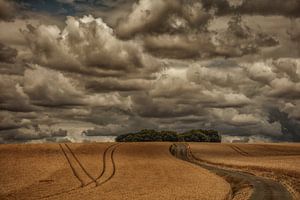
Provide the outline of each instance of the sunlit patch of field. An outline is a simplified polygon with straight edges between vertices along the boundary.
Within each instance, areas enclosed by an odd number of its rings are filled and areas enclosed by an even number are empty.
[[[192,143],[190,144],[193,154],[198,158],[207,162],[227,167],[236,168],[263,176],[278,180],[284,184],[297,199],[299,197],[300,189],[300,144],[289,144],[285,143],[279,144],[226,144]]]
[[[230,190],[230,185],[221,178],[206,170],[187,162],[179,160],[172,156],[169,152],[170,143],[126,143],[121,145],[110,143],[91,143],[89,144],[47,144],[13,145],[0,145],[0,169],[1,173],[0,180],[0,199],[205,199],[224,199],[228,194]]]

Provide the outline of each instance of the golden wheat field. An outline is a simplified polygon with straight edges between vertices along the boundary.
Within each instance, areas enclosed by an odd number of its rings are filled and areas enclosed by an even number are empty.
[[[286,186],[296,199],[299,199],[300,195],[300,144],[290,144],[286,143],[272,144],[231,144],[191,143],[190,146],[195,157],[205,162],[215,164],[217,165],[250,172],[265,177],[274,179]]]
[[[1,174],[0,179],[0,199],[119,199],[205,199],[209,200],[218,199],[224,199],[230,190],[230,185],[221,178],[208,171],[190,163],[179,160],[172,156],[169,152],[170,143],[128,143],[124,144],[110,143],[91,143],[87,144],[42,144],[0,145],[0,170]]]

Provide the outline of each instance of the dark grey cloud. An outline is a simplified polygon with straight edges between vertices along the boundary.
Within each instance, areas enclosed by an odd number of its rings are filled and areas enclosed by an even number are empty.
[[[203,10],[201,2],[197,1],[184,1],[176,0],[172,1],[168,0],[160,0],[153,2],[142,0],[136,3],[132,8],[132,10],[124,19],[120,19],[116,29],[119,37],[128,38],[133,36],[137,34],[147,33],[161,33],[165,32],[172,33],[179,33],[188,31],[194,29],[201,30],[205,30],[209,20],[213,17],[211,14]]]
[[[1,43],[0,44],[0,62],[9,63],[14,63],[17,55],[17,50],[5,45]]]
[[[143,117],[156,118],[177,117],[183,116],[196,113],[199,112],[198,110],[188,105],[179,105],[175,106],[176,104],[176,100],[168,99],[154,99],[150,96],[144,94],[137,96],[133,97],[133,103],[134,101],[133,107],[134,111],[138,113],[139,115]]]
[[[3,74],[10,75],[17,75],[22,76],[24,73],[26,66],[22,65],[24,64],[16,63],[0,63],[0,74],[5,75]]]
[[[66,137],[68,133],[68,131],[67,130],[59,129],[60,130],[52,131],[51,131],[50,135],[51,133],[51,137]]]
[[[85,86],[87,90],[89,90],[97,92],[101,92],[118,91],[122,92],[135,91],[140,91],[149,88],[150,83],[148,82],[151,82],[143,79],[136,79],[122,80],[115,78],[104,78],[100,80],[88,81]]]
[[[270,47],[278,45],[280,43],[276,39],[263,32],[257,32],[253,30],[244,23],[243,22],[241,17],[242,16],[238,15],[233,17],[228,23],[228,29],[224,32],[218,35],[215,47],[216,48],[215,53],[222,56],[229,57],[237,57],[249,54],[254,54],[258,52],[262,47]]]
[[[0,139],[2,143],[21,142],[29,142],[33,140],[42,142],[49,139],[64,138],[68,136],[68,131],[61,128],[53,127],[54,124],[52,123],[53,119],[49,119],[49,117],[45,116],[43,112],[36,112],[24,113],[20,112],[16,113],[12,113],[8,111],[0,111]]]
[[[105,128],[101,128],[103,129],[89,129],[82,132],[83,135],[88,136],[110,136],[116,134],[112,132],[111,131],[108,127],[105,131]]]
[[[2,113],[1,111],[0,116],[0,131],[4,131],[20,128],[21,126],[16,119],[12,118],[14,117],[8,113],[4,112]]]
[[[288,0],[284,1],[278,0],[242,0],[238,1],[232,0],[202,0],[202,5],[203,3],[204,8],[209,9],[216,8],[217,10],[216,14],[221,15],[227,15],[233,13],[247,14],[254,15],[283,15],[289,17],[299,17],[300,6],[300,2],[296,0]],[[239,2],[235,4],[234,2]]]
[[[299,142],[300,140],[300,132],[299,134],[300,126],[300,121],[298,121],[294,119],[289,117],[287,113],[281,111],[275,108],[271,109],[270,108],[269,114],[270,112],[270,121],[279,121],[279,122],[281,125],[281,127],[283,135],[282,137],[277,137],[276,139],[280,141],[280,140],[284,139],[290,141]]]
[[[5,0],[0,0],[0,21],[10,21],[14,19],[15,18],[16,10],[16,5],[13,1]]]
[[[67,131],[65,130],[60,129],[56,131],[53,131],[49,132],[43,131],[37,126],[35,127],[31,127],[15,129],[8,130],[4,131],[0,131],[0,138],[1,138],[3,142],[7,143],[14,142],[12,143],[19,142],[25,142],[38,140],[43,141],[54,141],[63,142],[64,140],[59,138],[63,138],[67,136]]]

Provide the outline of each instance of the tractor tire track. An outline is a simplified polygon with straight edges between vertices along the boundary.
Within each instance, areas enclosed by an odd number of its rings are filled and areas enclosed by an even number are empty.
[[[66,152],[61,144],[59,144],[60,147],[66,159],[67,160],[70,167],[74,176],[78,179],[81,184],[81,188],[82,187],[84,186],[84,182],[81,178],[78,173],[75,169],[75,168],[72,163],[69,157],[68,157]]]
[[[105,150],[102,157],[102,170],[98,177],[96,179],[97,182],[104,174],[106,169],[106,156],[108,151],[115,146],[119,144],[114,144],[112,145],[111,145],[105,149]]]
[[[97,181],[97,186],[98,186],[102,185],[111,180],[114,176],[116,172],[116,166],[114,158],[114,156],[116,149],[122,144],[118,144],[110,146],[112,149],[112,150],[110,154],[110,159],[112,166],[112,171],[109,177],[103,181],[98,183]],[[105,173],[106,169],[106,163],[107,162],[103,162],[103,164],[105,163],[105,166],[104,164],[103,169],[101,173],[97,179],[95,180],[98,180],[98,182]],[[106,156],[107,155],[105,155],[104,160]],[[107,151],[106,152],[107,154]]]
[[[87,171],[83,166],[81,162],[79,160],[75,154],[69,146],[70,145],[65,144],[66,148],[67,147],[74,158],[75,159],[82,170],[91,180],[91,182],[95,182],[96,185],[96,179],[95,179],[91,176],[89,172],[87,172]],[[91,183],[89,181],[85,186]]]
[[[64,145],[69,153],[70,156],[68,156],[68,154],[64,148],[62,144],[61,147],[64,151],[66,156],[67,156],[69,161],[71,161],[71,163],[76,173],[82,181],[82,183],[81,187],[84,187],[89,185],[94,182],[95,183],[97,182],[94,179],[87,171],[83,166],[70,147],[66,144],[64,144]],[[74,161],[72,163],[71,159],[72,160]]]
[[[78,172],[73,165],[62,144],[59,144],[60,147],[65,157],[68,162],[74,176],[78,179],[81,184],[81,186],[64,191],[51,194],[50,194],[37,199],[45,199],[57,196],[64,194],[72,193],[87,187],[88,186],[93,183],[96,183],[96,187],[101,185],[107,182],[111,179],[112,179],[115,174],[116,170],[116,165],[114,159],[114,155],[115,151],[120,144],[113,144],[107,147],[102,155],[103,155],[102,162],[103,160],[102,166],[103,164],[102,170],[99,176],[95,178],[92,177],[83,166],[80,161],[76,155],[67,144],[64,144],[71,154],[74,159],[80,167],[81,169],[91,180],[90,182],[84,183]],[[108,178],[100,183],[98,183],[98,182],[105,173],[107,171],[106,167],[107,163],[106,161],[107,153],[108,153],[111,148],[112,150],[110,154],[110,159],[112,163],[112,168],[113,166],[112,172]]]
[[[83,166],[75,154],[69,146],[69,145],[65,144],[59,144],[60,147],[71,169],[74,176],[78,179],[81,184],[79,187],[72,188],[68,190],[63,191],[52,194],[47,195],[39,198],[37,199],[44,199],[57,196],[64,194],[70,193],[81,189],[93,183],[96,183],[95,179],[91,176]],[[76,163],[84,174],[90,179],[91,179],[91,181],[86,183],[85,182],[81,177],[79,174],[78,170],[76,170],[76,168],[73,163],[73,162]],[[67,152],[66,151],[63,146],[65,146],[68,151],[71,155],[71,156],[69,157]],[[70,157],[72,157],[74,159],[72,163],[71,159]]]
[[[243,156],[247,156],[245,157],[250,156],[251,156],[249,153],[243,150],[237,146],[233,145],[230,145],[228,146],[239,154]]]

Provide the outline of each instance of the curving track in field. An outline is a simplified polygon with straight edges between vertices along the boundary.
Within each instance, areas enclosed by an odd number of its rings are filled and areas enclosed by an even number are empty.
[[[75,178],[80,182],[80,186],[69,190],[57,193],[44,196],[38,199],[44,199],[76,191],[86,187],[94,183],[95,183],[95,187],[102,185],[107,182],[111,180],[114,176],[116,172],[116,166],[114,158],[114,156],[116,149],[122,144],[113,144],[107,147],[102,155],[102,169],[99,175],[95,178],[87,171],[80,160],[73,151],[68,144],[64,143],[65,144],[59,144],[60,147],[70,167]],[[112,162],[111,163],[112,170],[108,170],[108,162]],[[112,171],[111,172],[110,175],[108,171]],[[108,176],[107,179],[103,177]]]
[[[209,170],[226,179],[247,183],[253,187],[253,192],[250,197],[250,200],[292,200],[291,194],[287,190],[287,189],[277,182],[272,180],[260,177],[244,172],[220,168],[218,165],[209,165],[203,162],[199,159],[194,156],[189,146],[185,144],[179,143],[181,144],[173,144],[170,148],[170,152],[176,157],[182,160],[192,163]],[[234,197],[234,191],[232,191],[231,199]]]
[[[98,186],[102,185],[112,179],[116,172],[116,166],[114,158],[114,154],[118,146],[122,145],[120,144],[111,145],[111,146],[105,150],[103,157],[103,166],[101,174],[96,178],[97,183],[97,187]],[[106,169],[106,159],[107,151],[109,151],[110,149],[110,159],[112,166],[112,171],[110,175],[105,180],[101,180],[101,179],[107,170]]]

